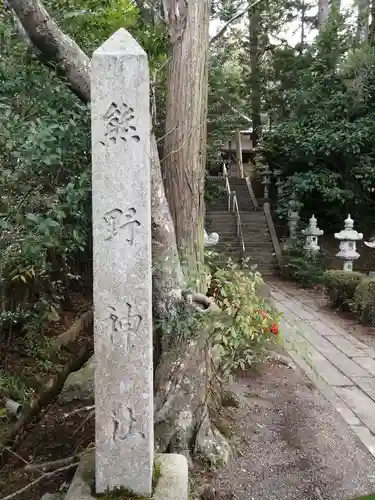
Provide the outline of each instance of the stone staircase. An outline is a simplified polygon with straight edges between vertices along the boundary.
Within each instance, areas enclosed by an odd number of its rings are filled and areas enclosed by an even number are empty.
[[[265,276],[273,275],[277,272],[273,246],[262,207],[262,200],[257,200],[260,206],[258,210],[255,210],[250,197],[245,179],[233,178],[229,179],[231,190],[236,192],[241,221],[245,247],[245,257],[249,258],[248,265],[257,264],[257,270]],[[242,253],[240,240],[237,236],[236,215],[232,212],[228,212],[227,208],[228,202],[227,193],[223,194],[208,204],[206,215],[206,230],[209,232],[217,232],[220,237],[218,245],[213,248],[214,250],[227,255],[236,261],[240,261]],[[225,186],[225,180],[222,181],[222,185]]]

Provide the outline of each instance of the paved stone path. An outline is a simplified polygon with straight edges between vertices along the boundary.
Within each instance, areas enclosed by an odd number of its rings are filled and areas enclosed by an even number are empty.
[[[361,342],[336,323],[333,317],[308,305],[294,294],[289,294],[285,289],[270,283],[274,300],[279,311],[283,313],[282,325],[285,347],[297,365],[299,365],[352,429],[369,451],[375,458],[375,350]]]

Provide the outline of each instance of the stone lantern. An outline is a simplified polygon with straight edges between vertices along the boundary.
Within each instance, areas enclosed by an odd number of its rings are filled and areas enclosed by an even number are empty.
[[[317,220],[313,214],[309,221],[309,226],[304,230],[302,230],[302,233],[305,237],[305,242],[304,249],[309,252],[315,253],[319,252],[320,248],[318,244],[318,237],[323,235],[325,232],[317,227]]]
[[[271,183],[271,178],[272,172],[269,168],[264,158],[263,153],[263,148],[259,145],[254,148],[256,169],[262,176],[262,183],[264,187],[264,201],[268,201],[269,195],[269,187]]]
[[[288,216],[289,236],[290,240],[296,240],[297,238],[297,230],[299,219],[300,219],[298,211],[295,211],[291,210],[288,212]]]
[[[282,179],[282,170],[280,169],[275,169],[274,171],[274,175],[276,179],[277,195],[279,199],[282,195],[284,183]]]
[[[261,170],[262,178],[262,182],[264,189],[264,201],[268,201],[269,195],[269,189],[271,182],[271,178],[272,172],[268,166],[269,165],[264,165],[262,171]]]
[[[288,212],[288,222],[289,234],[283,246],[285,250],[287,250],[293,247],[297,239],[297,231],[299,219],[300,219],[298,211],[292,210],[290,209]]]
[[[360,255],[356,250],[356,242],[363,239],[363,234],[358,232],[353,229],[354,224],[353,220],[349,214],[347,219],[345,221],[345,225],[343,230],[338,233],[335,233],[334,238],[340,241],[339,251],[336,256],[344,260],[343,269],[345,271],[353,271],[353,262],[358,259]]]

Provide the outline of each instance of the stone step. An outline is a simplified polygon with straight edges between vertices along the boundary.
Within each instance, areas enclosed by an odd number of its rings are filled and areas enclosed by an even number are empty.
[[[265,240],[260,238],[256,239],[252,239],[244,237],[244,242],[246,246],[246,247],[257,248],[261,248],[266,249],[273,248],[272,241],[269,239]],[[236,236],[238,235],[234,235],[234,237],[229,237],[219,234],[219,242],[221,243],[230,244],[239,242],[241,240]]]
[[[240,211],[240,219],[242,224],[262,224],[267,227],[266,221],[263,215],[259,215],[254,212],[254,215],[245,213]],[[223,214],[221,212],[217,212],[217,215],[215,215],[215,212],[206,215],[206,220],[212,220],[226,222],[231,222],[236,221],[236,217],[233,213]]]
[[[275,257],[272,252],[265,252],[256,250],[249,248],[245,245],[245,250],[246,254],[251,256],[252,258],[262,260],[260,261],[266,262],[275,260]],[[214,250],[220,251],[225,250],[236,253],[241,251],[241,245],[236,246],[226,245],[218,243]]]
[[[245,251],[245,257],[250,259],[250,261],[266,267],[275,267],[276,265],[276,261],[274,257],[265,259],[259,257],[251,254]],[[218,254],[219,253],[224,253],[229,257],[240,257],[242,256],[242,252],[238,250],[234,251],[232,251],[229,249],[220,249],[222,250],[217,249]]]
[[[252,239],[244,238],[244,242],[246,247],[268,249],[273,247],[271,239],[267,239],[267,240],[259,238],[257,239]],[[239,241],[239,237],[238,239],[236,234],[232,237],[222,236],[224,235],[219,234],[219,242],[225,244],[231,244],[236,241]]]
[[[224,210],[211,211],[207,210],[206,213],[206,217],[220,217],[218,216],[227,217],[234,217],[234,215],[233,213],[223,209]]]

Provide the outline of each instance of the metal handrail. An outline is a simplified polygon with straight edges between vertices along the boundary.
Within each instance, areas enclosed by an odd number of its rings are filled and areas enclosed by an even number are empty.
[[[245,255],[245,246],[242,228],[241,220],[238,205],[237,199],[235,191],[232,192],[233,196],[233,207],[232,212],[234,212],[236,216],[237,234],[237,236],[240,240],[242,251],[242,257],[246,256]]]
[[[225,180],[226,187],[226,191],[228,196],[228,210],[230,213],[231,207],[231,191],[228,176],[228,172],[225,163],[223,163],[223,176]]]
[[[242,228],[241,220],[238,205],[237,199],[235,191],[231,191],[230,185],[228,177],[228,172],[225,163],[223,165],[223,176],[225,180],[226,190],[228,197],[228,211],[235,213],[236,219],[236,226],[237,236],[240,240],[242,253],[242,257],[246,256],[245,255],[245,246]],[[232,199],[232,204],[231,202]],[[232,206],[232,211],[231,209]]]

